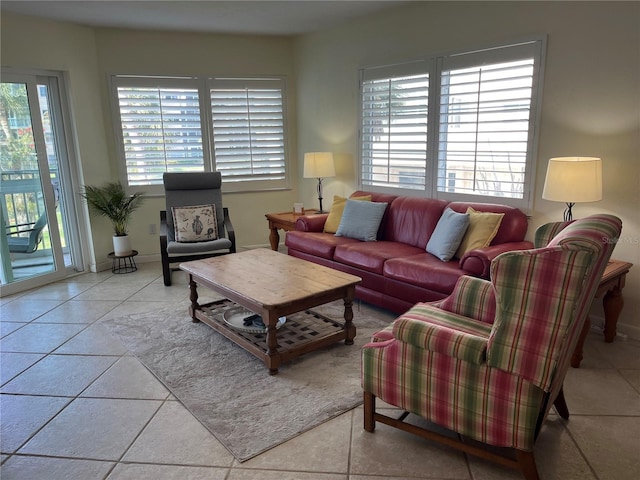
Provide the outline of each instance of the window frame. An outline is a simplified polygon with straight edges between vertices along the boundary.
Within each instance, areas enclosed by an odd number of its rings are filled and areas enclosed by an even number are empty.
[[[535,187],[535,170],[538,148],[538,139],[543,91],[544,68],[546,53],[546,36],[537,36],[500,44],[430,56],[423,59],[396,65],[374,66],[359,69],[359,96],[358,157],[357,172],[358,189],[412,196],[424,196],[452,201],[460,201],[507,204],[528,211],[532,210]],[[532,89],[529,115],[527,149],[524,170],[523,198],[506,197],[495,195],[484,195],[476,193],[459,193],[449,192],[446,184],[442,191],[438,191],[438,159],[441,107],[441,81],[444,67],[453,68],[469,67],[479,62],[468,62],[483,55],[485,64],[498,63],[506,58],[526,58],[522,51],[533,49],[534,64],[532,78]],[[426,72],[429,76],[429,92],[427,122],[428,128],[426,153],[425,178],[425,189],[408,189],[389,186],[373,186],[363,182],[363,79],[372,72],[379,71],[399,72],[396,76],[402,76],[402,72],[409,66],[417,64],[421,60],[427,68]]]
[[[287,78],[283,75],[265,75],[249,77],[225,76],[193,76],[147,75],[113,73],[108,75],[109,92],[115,145],[117,156],[119,177],[128,192],[144,191],[146,196],[164,196],[163,184],[130,185],[126,161],[125,148],[118,91],[118,86],[162,87],[169,88],[174,87],[195,88],[198,92],[203,159],[203,172],[216,171],[216,162],[214,153],[214,139],[211,98],[211,87],[216,80],[228,81],[237,80],[255,84],[265,80],[278,80],[281,88],[284,161],[284,178],[280,180],[259,180],[227,181],[223,178],[222,189],[224,193],[278,190],[290,189],[290,181],[291,161],[289,157],[289,135],[287,121],[289,115],[287,100]]]

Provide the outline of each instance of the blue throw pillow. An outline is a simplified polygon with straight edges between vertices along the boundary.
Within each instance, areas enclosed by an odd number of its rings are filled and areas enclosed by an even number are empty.
[[[442,215],[437,224],[435,229],[426,246],[426,251],[443,261],[449,261],[455,254],[466,232],[470,222],[469,214],[456,212],[447,207]]]
[[[335,235],[347,237],[365,241],[376,241],[377,237],[377,232],[388,204],[383,202],[367,202],[352,200],[347,200],[340,223]]]

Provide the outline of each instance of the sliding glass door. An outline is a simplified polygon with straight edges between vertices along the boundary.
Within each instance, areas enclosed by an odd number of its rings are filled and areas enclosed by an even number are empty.
[[[1,261],[0,280],[3,295],[15,292],[60,279],[76,269],[78,249],[74,244],[78,227],[67,212],[73,212],[73,198],[70,178],[69,158],[63,119],[63,112],[59,86],[59,76],[8,74],[3,73],[0,88],[0,224],[4,231],[0,236]]]

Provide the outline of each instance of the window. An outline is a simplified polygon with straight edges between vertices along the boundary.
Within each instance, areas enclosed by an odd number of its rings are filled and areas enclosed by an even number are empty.
[[[493,201],[499,196],[503,202],[528,208],[535,144],[537,102],[540,97],[541,62],[543,42],[539,40],[519,44],[445,56],[414,63],[361,70],[361,102],[360,181],[363,186],[421,191],[432,197],[458,198],[462,195],[474,195],[478,200]],[[429,78],[437,80],[430,89]]]
[[[285,180],[285,156],[283,98],[283,86],[281,80],[242,81],[238,80],[214,80],[210,92],[216,166],[227,181],[254,180]]]
[[[148,193],[162,193],[162,176],[165,172],[221,171],[226,191],[288,188],[288,175],[286,165],[285,89],[284,79],[172,78],[160,77],[112,76],[112,85],[116,115],[116,135],[119,140],[123,172],[128,186],[145,186]]]
[[[369,186],[387,186],[399,188],[424,190],[425,186],[425,173],[427,138],[427,125],[429,78],[428,73],[415,74],[411,71],[425,69],[424,62],[404,66],[400,72],[397,67],[374,69],[366,72],[362,81],[361,138],[362,184]],[[389,76],[389,72],[395,72],[396,76]]]

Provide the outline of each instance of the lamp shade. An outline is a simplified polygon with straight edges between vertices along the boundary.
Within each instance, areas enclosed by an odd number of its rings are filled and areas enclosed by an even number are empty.
[[[335,177],[335,171],[333,153],[329,152],[311,152],[309,153],[305,153],[304,158],[304,165],[303,178],[318,178]]]
[[[549,160],[542,197],[547,200],[563,202],[594,202],[602,199],[602,162],[600,158],[590,157],[556,157]]]

